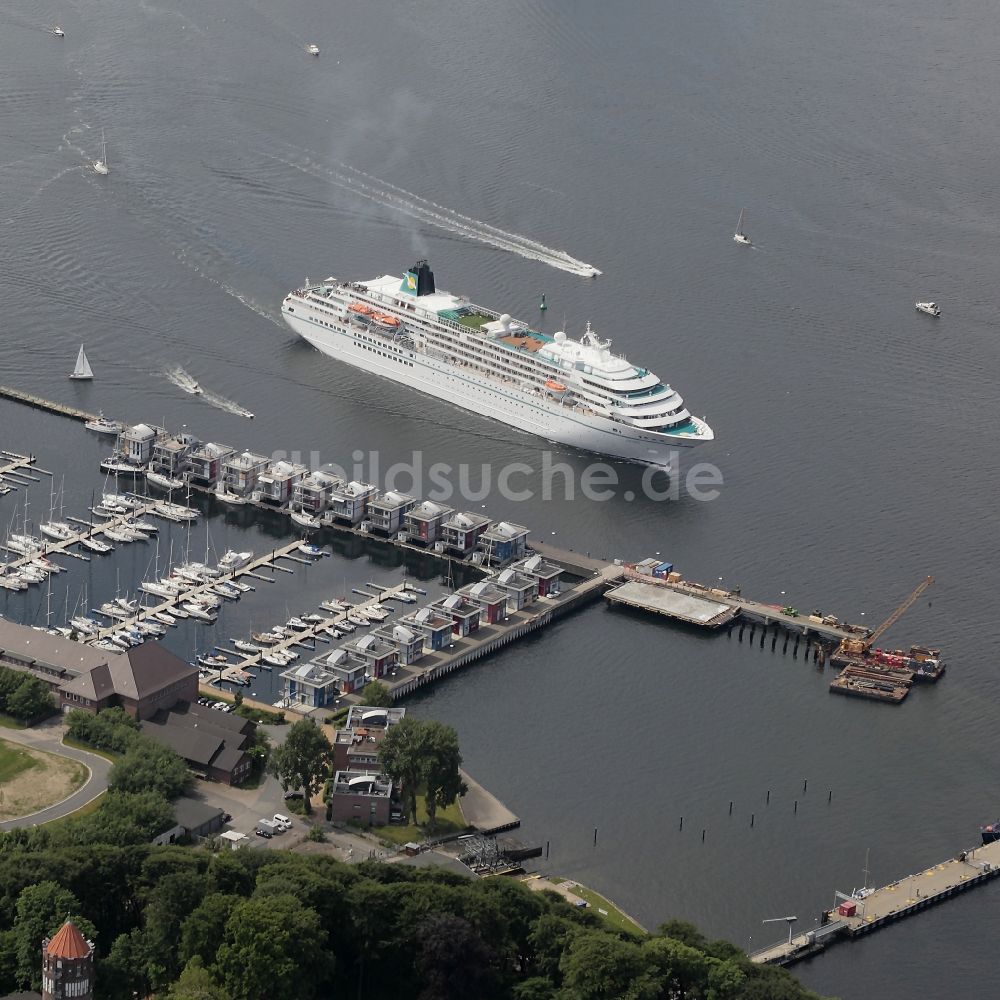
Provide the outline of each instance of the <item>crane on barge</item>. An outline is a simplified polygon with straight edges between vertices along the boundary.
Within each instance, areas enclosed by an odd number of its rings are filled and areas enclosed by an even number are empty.
[[[934,582],[933,576],[927,576],[892,612],[880,626],[866,636],[860,637],[846,637],[842,640],[834,656],[851,657],[864,657],[868,655],[871,649],[884,633],[896,623],[903,615]]]

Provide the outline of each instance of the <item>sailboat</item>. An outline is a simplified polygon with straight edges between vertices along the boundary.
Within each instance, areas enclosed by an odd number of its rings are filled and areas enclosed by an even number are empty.
[[[106,153],[106,144],[105,139],[104,130],[102,127],[102,153],[101,158],[93,163],[93,168],[96,174],[107,175],[109,172],[109,168]]]
[[[73,372],[69,377],[76,380],[90,380],[94,378],[93,372],[85,353],[84,346],[81,345]]]
[[[736,231],[733,238],[738,244],[750,246],[752,242],[749,236],[743,232],[743,224],[745,209],[741,209]]]

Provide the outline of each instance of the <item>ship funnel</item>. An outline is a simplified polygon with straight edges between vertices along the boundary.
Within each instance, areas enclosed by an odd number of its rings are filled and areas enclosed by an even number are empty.
[[[430,295],[435,293],[435,282],[433,273],[430,269],[428,262],[424,259],[417,262],[406,274],[399,291],[418,296]]]

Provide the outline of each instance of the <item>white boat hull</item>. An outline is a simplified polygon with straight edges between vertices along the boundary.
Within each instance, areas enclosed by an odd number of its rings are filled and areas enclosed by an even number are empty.
[[[570,447],[642,464],[669,468],[673,450],[691,448],[712,438],[709,432],[705,437],[680,435],[670,436],[646,432],[599,415],[587,415],[531,390],[490,378],[470,368],[459,368],[422,353],[411,351],[377,353],[362,346],[351,330],[333,321],[327,327],[283,310],[284,319],[294,331],[324,354],[376,375],[396,381],[485,417],[497,420],[515,428]]]

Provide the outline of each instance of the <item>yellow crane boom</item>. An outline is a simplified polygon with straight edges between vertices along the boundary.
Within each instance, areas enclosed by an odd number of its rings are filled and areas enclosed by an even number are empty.
[[[842,640],[839,652],[850,655],[865,655],[881,636],[899,620],[902,616],[933,583],[935,579],[931,576],[927,576],[871,634],[864,638],[851,638]]]

